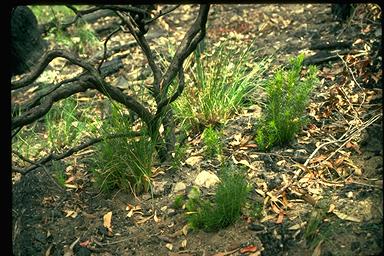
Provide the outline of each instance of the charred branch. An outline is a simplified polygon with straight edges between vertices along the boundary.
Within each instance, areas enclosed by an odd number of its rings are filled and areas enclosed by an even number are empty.
[[[29,85],[37,79],[41,75],[52,60],[59,57],[65,58],[73,64],[77,65],[94,74],[97,73],[96,69],[86,62],[81,60],[71,53],[67,52],[63,50],[53,50],[48,52],[43,56],[39,62],[31,72],[21,79],[12,83],[12,90],[18,89]]]
[[[133,97],[125,94],[119,89],[110,85],[106,82],[98,83],[96,80],[94,81],[95,87],[99,92],[112,99],[122,104],[128,108],[129,109],[133,111],[146,123],[151,123],[152,118],[153,120],[153,115],[139,102]]]
[[[185,59],[196,49],[197,45],[204,37],[206,33],[206,27],[205,27],[207,20],[209,9],[209,5],[201,5],[200,7],[198,16],[195,22],[187,32],[177,50],[174,56],[168,69],[162,79],[160,86],[163,95],[166,95],[168,88],[172,81],[175,77],[179,69],[182,68]]]
[[[27,159],[17,152],[15,151],[11,151],[17,156],[24,161],[31,163],[31,167],[23,168],[12,166],[12,170],[20,173],[24,175],[33,170],[47,163],[52,160],[60,160],[70,156],[77,152],[78,152],[97,143],[110,139],[126,137],[130,137],[131,138],[141,136],[142,134],[138,132],[130,132],[124,133],[114,134],[102,137],[94,138],[91,139],[60,154],[55,153],[51,153],[48,155],[35,162]]]
[[[117,12],[117,14],[124,22],[128,27],[129,30],[139,44],[147,59],[154,76],[154,84],[153,88],[154,94],[155,97],[157,102],[160,100],[159,95],[160,94],[159,85],[160,79],[162,75],[160,68],[155,63],[153,54],[149,46],[147,41],[142,33],[137,33],[134,28],[131,20],[129,19],[133,19],[129,16],[126,16],[120,12]]]
[[[92,87],[92,85],[85,81],[79,81],[79,82],[72,84],[67,85],[60,88],[56,90],[49,95],[45,96],[44,101],[39,105],[23,113],[19,116],[12,118],[11,127],[12,130],[26,125],[31,123],[44,116],[52,107],[53,103],[59,101],[79,92],[83,92]]]

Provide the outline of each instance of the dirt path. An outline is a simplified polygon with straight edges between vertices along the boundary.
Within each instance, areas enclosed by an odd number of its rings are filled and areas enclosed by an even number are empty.
[[[183,211],[171,207],[175,197],[175,183],[182,182],[187,188],[178,193],[187,194],[197,174],[204,170],[216,172],[215,161],[204,159],[192,166],[184,165],[176,171],[164,166],[159,168],[165,172],[154,178],[154,195],[143,194],[137,198],[121,192],[110,195],[99,194],[92,186],[87,170],[86,160],[79,157],[74,171],[85,174],[80,189],[63,191],[58,188],[42,169],[27,175],[13,187],[13,249],[15,255],[63,255],[64,246],[68,246],[79,238],[82,245],[88,244],[88,250],[77,243],[74,247],[75,255],[139,255],[209,255],[233,251],[233,253],[216,255],[251,255],[250,253],[240,254],[239,249],[251,245],[257,248],[255,255],[294,255],[379,255],[383,248],[382,179],[382,119],[363,130],[356,144],[343,149],[350,157],[348,177],[333,181],[300,173],[300,179],[294,180],[296,169],[293,164],[302,164],[319,145],[321,139],[330,134],[339,137],[346,125],[336,112],[342,101],[332,102],[332,88],[338,84],[342,85],[350,96],[360,93],[359,87],[349,85],[353,79],[340,58],[331,50],[310,49],[322,42],[351,42],[350,47],[335,49],[356,59],[352,67],[363,91],[371,101],[365,112],[367,116],[360,118],[367,122],[373,109],[381,109],[381,80],[371,79],[380,72],[381,26],[363,19],[359,22],[359,12],[349,27],[333,20],[329,5],[312,4],[278,5],[263,4],[259,5],[214,5],[211,10],[206,40],[209,44],[230,38],[245,43],[254,41],[257,57],[276,56],[274,64],[279,65],[302,52],[309,56],[317,53],[321,57],[333,57],[332,62],[319,62],[319,68],[322,85],[318,88],[311,107],[315,127],[305,129],[290,146],[273,150],[271,154],[260,154],[251,148],[241,148],[229,143],[235,140],[236,131],[240,131],[242,137],[251,134],[251,130],[246,128],[254,109],[247,110],[248,115],[239,115],[233,118],[225,129],[225,155],[246,160],[258,171],[249,173],[249,181],[255,188],[251,194],[252,200],[263,203],[264,199],[257,190],[266,192],[279,191],[288,179],[296,183],[285,191],[280,199],[289,201],[283,222],[277,225],[277,215],[270,208],[266,208],[267,218],[262,221],[244,217],[234,225],[215,233],[206,233],[202,231],[187,232],[185,228],[186,222]],[[112,211],[113,236],[109,236],[103,225],[103,215]],[[128,204],[141,207],[139,212],[128,218]],[[327,151],[320,151],[316,157],[328,155],[338,148],[329,147]],[[197,153],[201,145],[197,143],[188,154],[186,159]],[[179,14],[190,13],[197,8],[183,7]],[[367,54],[357,55],[364,47],[364,43],[371,47]],[[324,117],[330,105],[335,107],[334,112]],[[333,207],[338,210],[333,213],[323,213]],[[321,220],[321,226],[312,224],[317,219]],[[310,233],[308,225],[314,225],[315,230]],[[166,20],[172,30],[172,20]],[[320,218],[316,214],[327,214]],[[358,65],[365,61],[365,66]]]

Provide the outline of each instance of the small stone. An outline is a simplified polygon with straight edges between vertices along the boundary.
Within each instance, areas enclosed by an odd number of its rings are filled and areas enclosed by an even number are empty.
[[[194,156],[190,157],[184,162],[191,167],[192,167],[201,161],[204,158],[201,156]]]
[[[166,181],[162,182],[158,182],[154,181],[152,182],[153,188],[153,194],[157,196],[161,196],[164,192],[166,183],[167,183]]]
[[[174,187],[174,193],[181,192],[179,191],[184,191],[186,189],[186,185],[182,182],[177,182]]]
[[[219,178],[214,174],[210,172],[206,171],[201,171],[197,176],[194,182],[196,185],[201,186],[208,188],[214,185],[219,182],[220,182]]]
[[[349,198],[352,198],[353,196],[353,192],[351,191],[347,193],[346,192],[346,196]]]

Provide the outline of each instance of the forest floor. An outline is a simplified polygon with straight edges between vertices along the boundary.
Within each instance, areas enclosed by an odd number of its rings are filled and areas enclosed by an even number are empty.
[[[307,56],[318,55],[306,59],[307,63],[318,61],[320,83],[316,88],[309,107],[310,122],[289,145],[263,153],[257,151],[252,140],[252,124],[259,118],[260,106],[252,106],[244,109],[229,120],[223,130],[224,155],[238,165],[248,168],[247,179],[253,188],[249,198],[264,205],[264,216],[260,220],[245,213],[235,224],[217,232],[191,231],[185,227],[187,223],[184,210],[172,208],[176,195],[186,195],[193,185],[198,174],[205,170],[217,175],[218,160],[206,158],[202,151],[203,146],[199,135],[188,139],[189,148],[178,170],[165,165],[157,166],[153,181],[153,194],[134,195],[120,191],[108,195],[100,193],[92,184],[91,176],[87,171],[87,154],[74,155],[65,160],[67,171],[77,177],[72,182],[73,187],[59,188],[48,173],[39,169],[14,182],[12,194],[13,228],[13,255],[64,255],[65,248],[75,242],[73,252],[77,255],[237,255],[380,255],[383,248],[383,157],[381,45],[382,31],[380,21],[374,22],[365,8],[358,9],[350,22],[339,23],[332,17],[330,4],[297,4],[283,5],[261,4],[257,5],[213,5],[210,10],[206,40],[209,44],[234,38],[237,43],[248,43],[253,40],[258,57],[275,56],[272,63],[277,66],[285,63],[302,52]],[[182,34],[178,28],[191,23],[198,7],[186,5],[177,9],[174,15],[162,18],[157,27],[170,38]],[[108,234],[103,225],[103,216],[112,211],[112,234]],[[202,187],[203,195],[209,196],[213,187]],[[341,41],[351,43],[346,47],[331,44]],[[330,42],[331,47],[324,47],[324,42]],[[160,37],[155,44],[163,42]],[[134,59],[139,62],[143,57]]]

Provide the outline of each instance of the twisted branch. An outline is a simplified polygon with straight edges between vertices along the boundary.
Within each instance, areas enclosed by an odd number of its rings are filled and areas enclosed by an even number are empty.
[[[13,166],[12,169],[14,171],[24,175],[33,170],[37,168],[42,166],[52,160],[60,160],[70,156],[77,152],[82,150],[95,144],[105,140],[124,137],[137,137],[143,135],[139,132],[131,132],[125,133],[114,134],[103,137],[93,138],[60,154],[52,153],[43,158],[39,160],[34,162],[30,160],[28,160],[16,151],[11,151],[24,161],[28,162],[32,165],[26,168],[21,168]]]

